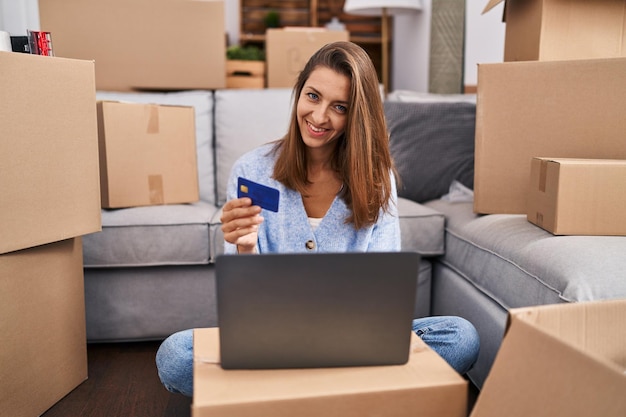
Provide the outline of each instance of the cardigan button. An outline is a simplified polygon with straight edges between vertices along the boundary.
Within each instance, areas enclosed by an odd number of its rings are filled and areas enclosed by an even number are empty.
[[[308,240],[305,244],[306,248],[309,250],[314,250],[315,248],[315,242],[312,240]]]

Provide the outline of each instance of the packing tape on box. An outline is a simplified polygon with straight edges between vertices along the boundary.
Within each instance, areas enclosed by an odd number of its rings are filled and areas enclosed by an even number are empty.
[[[546,190],[547,174],[548,161],[546,160],[542,160],[541,162],[539,179],[539,183],[538,187],[541,192],[545,192]]]
[[[159,134],[159,112],[158,105],[152,105],[148,106],[148,112],[149,112],[148,116],[147,133],[150,134]]]
[[[0,31],[0,51],[3,51],[12,52],[12,48],[11,39],[9,32],[4,31]]]
[[[149,189],[149,197],[150,203],[155,205],[158,204],[164,204],[163,185],[163,180],[161,175],[151,175],[148,177]]]

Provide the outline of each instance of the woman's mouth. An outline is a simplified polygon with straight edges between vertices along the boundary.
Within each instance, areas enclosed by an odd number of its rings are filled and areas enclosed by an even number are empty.
[[[306,122],[309,129],[314,135],[321,135],[325,133],[328,129],[317,127],[310,123],[311,122]]]

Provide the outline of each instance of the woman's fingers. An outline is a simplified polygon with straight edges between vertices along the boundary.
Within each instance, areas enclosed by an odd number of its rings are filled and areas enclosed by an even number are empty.
[[[228,201],[223,207],[221,219],[222,224],[221,228],[224,234],[224,238],[228,243],[243,245],[256,245],[258,225],[263,222],[263,217],[260,216],[261,208],[258,206],[252,206],[250,198],[241,198]]]
[[[241,198],[239,199],[234,199],[226,202],[222,209],[221,223],[224,224],[236,219],[250,217],[257,215],[261,212],[261,208],[258,206],[252,206],[251,200],[248,198]]]

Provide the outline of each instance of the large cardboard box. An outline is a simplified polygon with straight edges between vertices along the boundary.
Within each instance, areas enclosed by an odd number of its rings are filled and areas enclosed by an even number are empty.
[[[0,416],[27,417],[39,416],[81,383],[87,379],[87,360],[82,247],[80,238],[73,238],[54,243],[0,255],[0,332],[2,339],[0,346]]]
[[[478,65],[478,80],[475,151],[474,210],[479,213],[502,213],[527,214],[527,195],[531,159],[536,156],[602,159],[626,159],[626,118],[623,110],[626,106],[626,58],[590,60],[510,62]]]
[[[226,87],[225,62],[226,58],[225,17],[223,0],[39,0],[40,25],[42,30],[51,32],[56,56],[96,60],[96,85],[98,90],[124,91],[134,89],[176,90],[183,89],[217,89]]]
[[[0,185],[0,254],[99,231],[101,224],[96,110],[95,107],[94,62],[8,52],[0,52]]]
[[[626,160],[608,160],[557,158],[532,158],[527,217],[529,221],[557,235],[626,235]]]
[[[591,1],[571,0],[506,0],[504,11],[504,19],[506,23],[504,61],[591,59],[626,56],[626,0],[595,0]],[[490,0],[483,13],[488,11],[503,0]]]
[[[626,326],[626,299],[618,300],[552,305],[514,309],[510,311],[506,333],[492,368],[472,410],[471,417],[552,417],[557,416],[580,417],[623,417],[626,413]]]
[[[100,154],[102,208],[115,208],[196,202],[199,198],[194,109],[188,106],[175,106],[107,101],[97,101],[98,119],[98,131]]]
[[[267,87],[272,88],[293,88],[298,76],[311,56],[319,49],[326,44],[337,41],[349,41],[349,32],[328,30],[324,28],[306,27],[288,27],[280,29],[267,29],[266,34]]]
[[[446,362],[414,335],[412,341],[412,351],[407,365],[393,366],[268,370],[223,370],[219,364],[219,329],[214,328],[194,330],[194,395],[192,407],[192,417],[265,417],[288,416],[311,417],[327,416],[358,417],[391,416],[398,417],[419,415],[444,417],[451,416],[464,417],[467,412],[467,382],[451,368]]]

